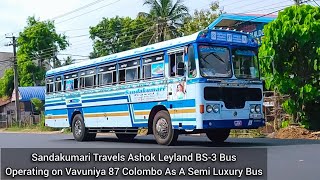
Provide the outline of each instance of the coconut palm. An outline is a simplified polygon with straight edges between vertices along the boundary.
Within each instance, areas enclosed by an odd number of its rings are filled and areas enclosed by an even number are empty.
[[[137,39],[143,37],[150,37],[149,43],[163,41],[169,39],[174,38],[179,36],[178,27],[182,26],[183,19],[190,16],[188,12],[188,8],[183,4],[183,0],[177,0],[174,4],[172,0],[145,0],[143,5],[149,5],[150,9],[149,13],[143,12],[139,12],[138,16],[147,18],[153,22],[153,25],[148,28],[137,36]]]

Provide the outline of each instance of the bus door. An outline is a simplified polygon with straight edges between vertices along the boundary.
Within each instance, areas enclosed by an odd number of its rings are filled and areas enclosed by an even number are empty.
[[[186,91],[185,87],[186,87],[184,68],[185,70],[184,55],[184,50],[185,49],[181,48],[179,49],[173,50],[170,52],[168,52],[169,60],[168,64],[169,66],[168,90],[169,112],[170,112],[173,123],[173,125],[179,125],[179,122],[183,121],[184,115],[183,109],[184,103],[183,105],[185,98],[186,100]]]

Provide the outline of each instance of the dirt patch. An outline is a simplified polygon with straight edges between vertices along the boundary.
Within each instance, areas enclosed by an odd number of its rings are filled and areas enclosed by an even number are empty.
[[[285,128],[284,128],[274,133],[274,138],[283,139],[320,139],[319,133],[315,132],[312,132],[304,128],[297,126],[290,126]]]

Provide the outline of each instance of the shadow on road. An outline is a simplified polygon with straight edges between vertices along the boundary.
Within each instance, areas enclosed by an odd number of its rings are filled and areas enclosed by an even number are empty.
[[[320,140],[315,140],[293,139],[281,139],[259,138],[231,138],[227,139],[225,143],[219,144],[213,143],[205,137],[193,137],[181,136],[178,140],[174,147],[180,146],[182,147],[187,146],[210,147],[255,147],[278,146],[282,146],[299,145],[316,144],[320,144]],[[150,136],[146,136],[138,137],[130,142],[122,142],[114,137],[97,137],[94,143],[108,143],[106,142],[133,144],[133,146],[142,145],[158,145],[152,135],[148,135]],[[75,139],[69,139],[74,140]]]

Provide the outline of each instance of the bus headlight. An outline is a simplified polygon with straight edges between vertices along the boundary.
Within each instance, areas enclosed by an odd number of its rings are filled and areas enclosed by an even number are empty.
[[[255,111],[258,113],[262,112],[261,111],[261,106],[260,105],[256,105],[255,107]]]
[[[214,105],[213,107],[213,111],[216,113],[220,112],[219,111],[219,105]]]
[[[252,105],[250,107],[250,112],[253,113],[255,112],[255,107],[256,106]]]
[[[211,105],[207,105],[206,107],[206,111],[209,113],[213,111],[213,109]]]

